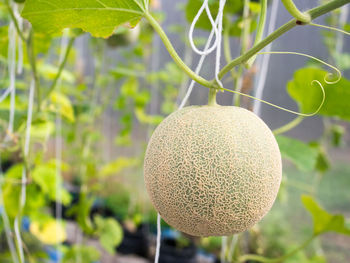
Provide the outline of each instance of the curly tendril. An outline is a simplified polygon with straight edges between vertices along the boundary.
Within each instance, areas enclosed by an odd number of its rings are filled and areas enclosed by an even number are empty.
[[[342,76],[341,71],[336,67],[322,60],[310,55],[302,53],[294,52],[275,51],[270,51],[272,52],[261,52],[257,53],[258,55],[263,54],[289,54],[302,56],[310,58],[332,69],[336,72],[336,79],[335,80],[331,80],[328,78],[333,78],[333,77],[335,74],[333,73],[327,73],[324,79],[325,83],[328,84],[334,84],[340,81],[340,80]]]
[[[237,94],[243,96],[259,101],[268,105],[287,112],[298,115],[299,116],[308,117],[316,115],[319,111],[323,105],[325,100],[325,91],[323,85],[317,80],[313,80],[311,83],[311,85],[316,84],[319,86],[322,92],[322,100],[317,110],[311,113],[303,113],[291,110],[277,105],[269,102],[250,95],[236,91],[224,88],[221,88],[222,90]]]
[[[320,104],[316,110],[314,112],[310,113],[303,113],[294,111],[274,104],[258,98],[247,94],[232,90],[224,88],[220,89],[226,91],[247,97],[261,102],[281,110],[298,115],[299,116],[308,117],[316,115],[320,110],[324,104],[326,95],[325,92],[324,88],[322,84],[319,80],[313,80],[310,85],[315,85],[319,86],[322,92],[322,100]],[[322,60],[310,55],[296,52],[273,51],[269,52],[260,52],[256,54],[258,55],[269,54],[290,54],[302,56],[310,58],[323,64],[332,69],[336,72],[336,74],[332,73],[327,73],[325,77],[324,78],[324,82],[327,84],[334,84],[341,80],[342,75],[340,70],[334,66]],[[331,80],[328,78],[333,78],[334,75],[336,75],[336,79],[335,80]]]

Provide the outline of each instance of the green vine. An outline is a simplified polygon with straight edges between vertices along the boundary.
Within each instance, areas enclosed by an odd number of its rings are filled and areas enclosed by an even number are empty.
[[[208,100],[208,104],[209,106],[213,106],[217,105],[216,99],[217,89],[211,88],[209,89]]]
[[[45,95],[45,98],[50,95],[50,94],[55,88],[60,77],[62,73],[69,56],[71,50],[73,46],[75,39],[75,37],[71,37],[69,40],[67,47],[65,51],[63,59],[61,63],[53,81],[48,91]]]
[[[287,10],[294,18],[303,23],[308,23],[311,21],[311,17],[310,14],[306,13],[302,13],[295,5],[293,1],[294,0],[282,0],[282,2]]]
[[[262,40],[263,34],[265,27],[266,22],[267,4],[267,0],[262,0],[261,3],[261,8],[260,12],[259,21],[256,33],[255,41],[253,46],[254,46]],[[247,64],[249,64],[246,66],[250,67],[252,66],[255,60],[256,56],[254,56],[250,59],[249,60]]]
[[[150,13],[146,12],[145,13],[145,17],[151,25],[159,35],[168,51],[171,56],[175,62],[188,76],[202,85],[209,88],[213,86],[214,81],[211,82],[205,79],[198,75],[189,68],[183,61],[178,54],[165,33],[162,28],[156,20]]]
[[[293,28],[298,25],[296,19],[293,19],[283,25],[264,39],[262,40],[256,45],[249,50],[244,54],[240,56],[233,60],[229,63],[221,70],[219,74],[219,78],[222,79],[230,70],[238,65],[246,62],[258,52],[273,41],[279,37]],[[311,17],[312,20],[324,14],[332,11],[350,2],[350,0],[333,0],[327,3],[312,9],[307,12]]]

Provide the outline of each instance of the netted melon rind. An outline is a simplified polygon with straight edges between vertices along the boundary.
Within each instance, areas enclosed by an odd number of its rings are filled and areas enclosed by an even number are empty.
[[[144,179],[151,201],[164,220],[170,225],[181,231],[194,236],[217,236],[228,235],[244,231],[248,229],[259,221],[270,209],[274,202],[280,185],[282,172],[281,155],[276,141],[271,131],[263,121],[250,111],[237,107],[211,106],[187,107],[175,112],[166,118],[154,131],[147,148],[144,165]]]

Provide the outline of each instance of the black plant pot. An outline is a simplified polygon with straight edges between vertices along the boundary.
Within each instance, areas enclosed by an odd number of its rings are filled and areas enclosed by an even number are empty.
[[[161,245],[160,252],[159,263],[195,263],[196,261],[196,256],[197,250],[194,244],[191,242],[189,246],[180,248],[176,246],[176,240],[172,239],[163,239]]]
[[[149,225],[147,224],[141,224],[134,233],[130,231],[124,227],[123,228],[124,236],[122,242],[118,247],[117,249],[118,253],[125,254],[132,254],[147,258],[149,257]]]

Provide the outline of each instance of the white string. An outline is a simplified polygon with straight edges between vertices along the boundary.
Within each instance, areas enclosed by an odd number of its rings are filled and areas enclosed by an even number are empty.
[[[157,235],[156,250],[154,263],[158,263],[160,254],[161,235],[161,217],[159,213],[157,215]]]
[[[11,90],[10,93],[10,111],[9,115],[8,132],[8,138],[13,132],[13,126],[15,114],[15,109],[16,87],[15,88],[16,81],[16,39],[17,35],[14,22],[11,20],[8,33],[9,34],[8,51],[8,67],[10,79],[10,84],[9,89]],[[14,5],[13,9],[16,14],[17,9],[17,5]]]
[[[20,260],[20,262],[24,262],[24,255],[22,241],[20,234],[19,226],[19,222],[18,217],[16,217],[14,223],[14,230],[17,242],[18,249]]]
[[[21,37],[18,37],[18,57],[17,70],[17,74],[22,74],[23,70],[23,42]],[[21,31],[23,30],[23,19],[20,15],[18,11],[18,5],[14,5],[17,7],[14,10],[14,14],[17,20],[18,26]]]
[[[15,93],[16,71],[16,30],[14,22],[11,20],[8,30],[8,40],[9,38],[8,46],[8,53],[7,60],[8,68],[10,79],[10,84],[8,88],[4,91],[0,97],[0,104],[11,92],[11,106],[14,102],[14,100],[16,93]],[[14,126],[10,124],[13,119],[13,114],[14,110],[11,108],[10,112],[9,125],[9,131],[12,131],[12,126]],[[14,15],[18,14],[17,7],[16,3],[13,9]]]
[[[8,40],[9,38],[8,45],[8,69],[10,78],[10,82],[9,86],[3,93],[0,97],[0,104],[11,92],[11,97],[12,95],[13,90],[15,87],[15,80],[16,76],[15,75],[16,55],[16,32],[14,23],[11,19],[11,21],[8,28]]]
[[[196,74],[199,74],[202,67],[205,59],[207,55],[211,53],[210,49],[210,45],[215,33],[216,39],[212,47],[217,48],[216,59],[216,64],[215,71],[216,79],[219,85],[222,86],[222,82],[219,80],[218,76],[220,69],[221,48],[222,36],[222,27],[223,11],[225,4],[226,0],[220,0],[218,14],[216,18],[214,23],[212,23],[213,27],[211,31],[203,52],[201,52],[201,56],[196,68],[195,71]],[[190,85],[178,109],[178,110],[183,108],[188,100],[192,92],[194,86],[196,82],[192,79]],[[189,36],[189,38],[192,48],[195,52],[197,50],[193,44],[192,34],[193,36],[193,30],[192,26],[194,27],[196,21],[194,20],[191,25]],[[205,6],[206,2],[204,2],[196,17],[199,17],[203,10],[203,6]],[[212,17],[211,16],[209,8],[207,11],[208,17]]]
[[[236,234],[232,236],[231,244],[230,247],[228,257],[229,261],[233,261],[232,260],[234,254],[235,248],[237,244],[238,240],[238,234]]]
[[[191,94],[194,86],[196,82],[193,80],[191,80],[191,82],[185,96],[184,97],[178,109],[182,109],[185,105]],[[195,71],[196,74],[199,74],[202,67],[207,54],[204,54],[201,56]],[[206,44],[204,50],[207,51],[214,36],[214,29],[212,29]]]
[[[223,236],[222,239],[221,250],[220,261],[221,263],[225,263],[226,262],[225,258],[227,247],[227,236]]]
[[[29,95],[28,105],[27,120],[25,136],[24,155],[26,157],[28,156],[30,144],[30,136],[32,119],[33,107],[34,97],[35,85],[35,81],[34,78],[31,82],[30,86]],[[18,248],[20,256],[21,262],[24,262],[24,255],[23,250],[22,241],[19,229],[21,228],[19,227],[20,221],[20,213],[15,219],[14,224],[16,240],[17,240]],[[25,205],[26,199],[26,168],[24,167],[22,171],[21,187],[20,204],[19,211],[22,211]]]
[[[217,38],[218,44],[217,42],[216,57],[215,76],[217,83],[221,86],[219,87],[223,87],[223,85],[220,79],[219,78],[220,67],[221,51],[222,36],[223,22],[223,16],[224,8],[226,1],[227,0],[220,0],[219,4],[218,19],[218,33]]]
[[[192,48],[197,54],[202,55],[207,55],[214,51],[218,44],[219,38],[219,31],[218,31],[216,23],[213,18],[210,11],[208,1],[210,0],[205,0],[202,5],[191,24],[189,31],[189,41]],[[212,47],[205,49],[202,51],[197,49],[193,39],[194,28],[197,22],[204,10],[205,8],[208,17],[213,28],[215,33],[216,39]]]
[[[349,5],[346,5],[341,8],[341,12],[339,18],[339,24],[340,28],[343,28],[346,23],[348,15],[349,15]],[[336,46],[336,50],[338,54],[342,52],[343,48],[344,40],[344,35],[342,34],[338,34],[337,37]]]
[[[259,99],[262,99],[264,89],[266,81],[267,73],[269,66],[270,54],[266,54],[262,59],[261,66],[259,73],[259,74],[256,80],[257,86],[255,97]],[[268,35],[270,35],[275,29],[275,27],[277,19],[279,0],[273,0],[271,9],[271,13],[269,25],[268,30]],[[254,100],[253,109],[254,113],[258,115],[260,114],[261,106],[261,102],[258,100]],[[266,47],[266,52],[270,52],[272,47],[272,43]]]
[[[62,219],[62,197],[61,180],[59,180],[61,175],[62,155],[62,140],[61,142],[62,134],[62,120],[61,115],[59,110],[56,114],[56,122],[55,120],[56,128],[55,148],[56,170],[56,201],[55,214],[57,221],[56,233],[56,237],[60,236],[60,231],[61,231],[60,227]],[[64,58],[68,45],[69,40],[68,35],[69,31],[64,31],[61,41],[61,48],[59,60],[59,64],[63,63]],[[61,80],[62,78],[58,79],[57,87],[59,90]],[[59,244],[57,244],[56,251],[57,255],[59,255]],[[61,258],[59,256],[57,263],[61,262]]]

